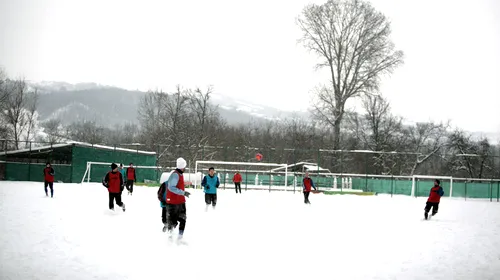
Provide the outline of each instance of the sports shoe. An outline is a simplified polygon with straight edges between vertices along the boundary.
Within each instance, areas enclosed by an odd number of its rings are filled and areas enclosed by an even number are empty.
[[[125,205],[123,202],[121,207],[124,213],[126,210]]]

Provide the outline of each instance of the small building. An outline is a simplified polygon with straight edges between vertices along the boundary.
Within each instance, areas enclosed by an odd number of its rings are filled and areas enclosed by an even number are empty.
[[[81,182],[87,169],[87,162],[119,163],[123,163],[125,169],[131,162],[136,166],[146,166],[150,167],[157,166],[157,157],[155,152],[142,151],[138,150],[121,148],[77,142],[66,142],[68,143],[56,144],[13,151],[0,152],[0,180],[25,181],[43,181],[43,169],[48,161],[51,163],[55,171],[55,180],[59,182],[70,183],[77,183]],[[161,175],[162,171],[155,168],[136,168],[137,182],[152,181],[157,181]],[[90,182],[100,182],[105,174],[110,170],[110,166],[106,164],[100,165],[91,164]]]

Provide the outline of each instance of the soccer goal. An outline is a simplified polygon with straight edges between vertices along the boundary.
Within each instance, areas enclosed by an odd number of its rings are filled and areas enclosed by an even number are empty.
[[[452,198],[453,186],[453,177],[449,176],[440,176],[418,175],[412,175],[412,183],[411,196],[419,197],[420,196],[429,196],[429,191],[432,187],[435,179],[439,179],[441,181],[441,185],[445,191],[446,195],[446,189],[449,188],[449,197]],[[426,185],[422,185],[422,183],[425,184]]]
[[[208,174],[208,169],[213,166],[219,179],[220,183],[223,188],[235,188],[232,180],[235,173],[239,172],[242,177],[241,188],[244,189],[263,189],[271,191],[272,190],[286,190],[289,185],[289,180],[293,180],[293,176],[289,177],[287,164],[267,163],[237,162],[215,161],[196,161],[195,166],[195,173],[201,172],[203,176]],[[201,186],[201,182],[196,178],[194,183],[195,187]]]
[[[97,162],[89,161],[87,163],[85,172],[81,181],[81,183],[88,182],[86,183],[95,182],[100,182],[106,173],[110,171],[110,165],[113,163],[103,162]],[[137,177],[142,179],[141,181],[144,183],[154,182],[158,182],[159,179],[162,173],[162,166],[133,166],[136,170]],[[129,165],[124,165],[125,170]],[[121,163],[117,163],[118,166]]]

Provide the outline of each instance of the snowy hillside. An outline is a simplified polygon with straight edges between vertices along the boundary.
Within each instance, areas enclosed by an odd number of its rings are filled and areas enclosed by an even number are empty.
[[[79,84],[74,85],[63,82],[45,82],[41,83],[32,83],[31,86],[37,88],[42,95],[39,106],[39,110],[42,121],[53,118],[58,118],[66,124],[80,120],[93,120],[105,125],[110,125],[127,122],[138,122],[138,111],[140,100],[147,93],[139,91],[131,91],[119,88],[99,85],[91,83]],[[219,94],[213,94],[211,100],[213,104],[219,106],[219,112],[226,121],[231,124],[247,123],[251,121],[266,120],[278,120],[296,115],[308,117],[307,113],[299,112],[287,112],[279,110],[271,106],[259,105],[257,101],[242,100]]]

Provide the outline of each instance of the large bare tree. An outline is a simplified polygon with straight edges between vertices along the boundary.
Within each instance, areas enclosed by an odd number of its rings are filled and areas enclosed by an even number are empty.
[[[35,127],[37,115],[36,114],[36,93],[30,91],[27,84],[22,78],[18,80],[8,80],[5,82],[4,89],[7,93],[7,97],[4,103],[4,107],[0,112],[0,114],[10,133],[14,143],[13,148],[18,149],[23,138],[29,140],[32,138],[32,133]]]
[[[303,34],[300,40],[307,49],[317,55],[321,61],[316,66],[320,68],[328,67],[331,82],[316,92],[316,98],[313,112],[317,118],[333,128],[334,134],[334,149],[339,148],[340,140],[340,125],[345,112],[345,104],[350,98],[366,94],[375,93],[378,89],[382,75],[391,73],[398,65],[402,64],[403,52],[396,50],[390,38],[391,33],[390,22],[383,14],[375,10],[371,4],[365,1],[355,0],[330,0],[322,5],[310,4],[303,9],[302,14],[298,17],[297,22]]]
[[[455,130],[449,137],[449,148],[448,153],[450,154],[449,161],[450,169],[455,172],[465,171],[467,177],[474,178],[483,178],[485,174],[494,176],[493,168],[494,164],[493,155],[494,149],[490,144],[488,138],[483,138],[478,141],[475,141],[470,134],[468,134],[461,130]]]
[[[363,99],[364,114],[350,113],[348,118],[350,123],[350,127],[361,145],[362,148],[378,152],[388,152],[401,150],[402,128],[402,119],[390,113],[390,104],[386,99],[379,95],[365,95]],[[373,153],[372,158],[376,173],[391,174],[398,163],[393,154],[383,153]]]

